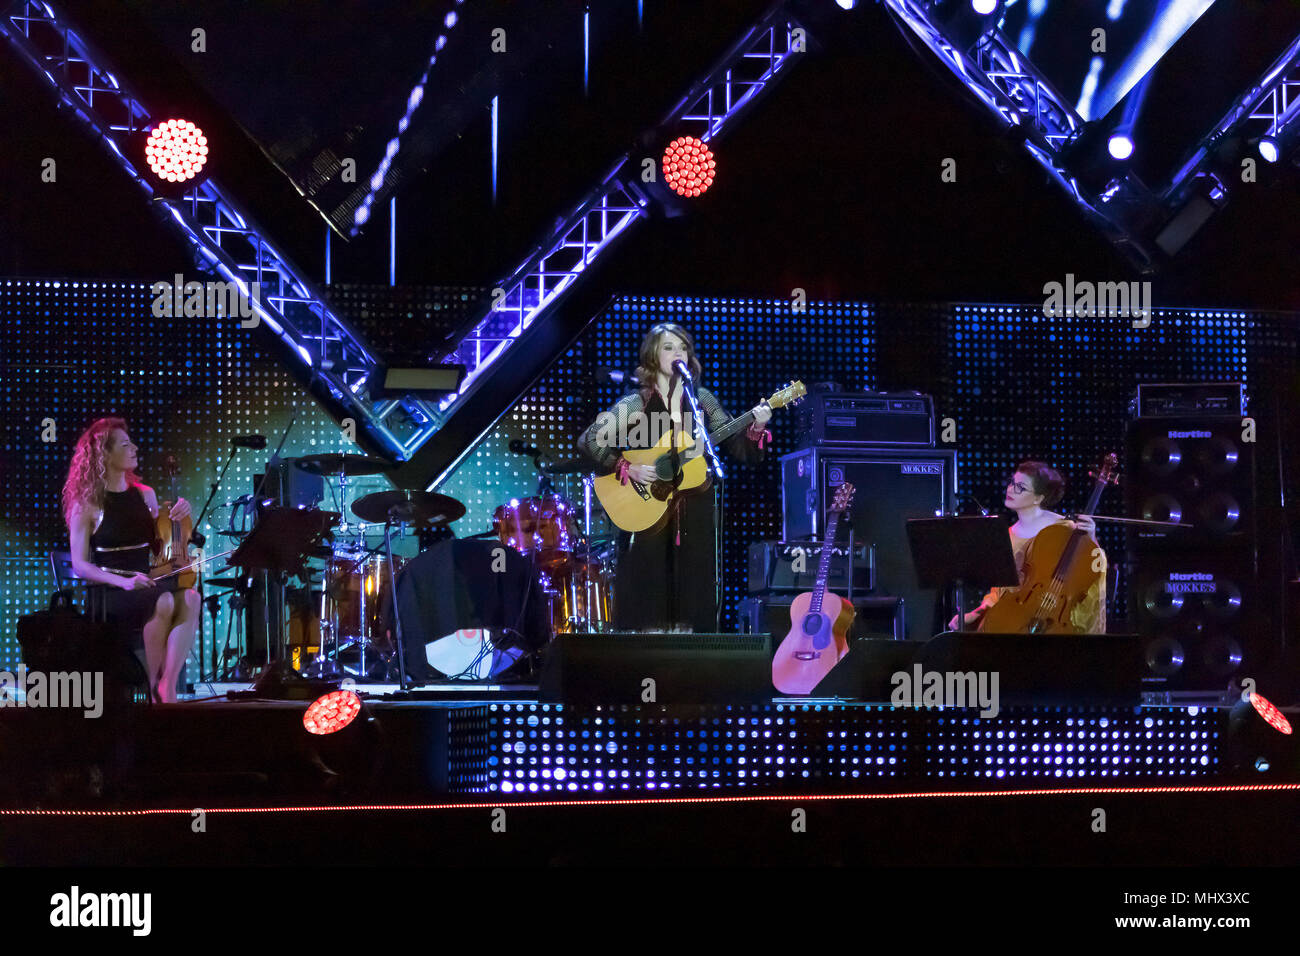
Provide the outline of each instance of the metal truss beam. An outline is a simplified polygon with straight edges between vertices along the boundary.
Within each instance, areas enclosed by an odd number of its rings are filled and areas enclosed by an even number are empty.
[[[1261,76],[1258,82],[1239,97],[1199,145],[1173,178],[1162,196],[1168,204],[1180,204],[1196,187],[1197,183],[1213,173],[1213,167],[1217,165],[1216,148],[1223,139],[1238,136],[1247,142],[1268,134],[1281,141],[1300,139],[1300,36],[1297,36]]]
[[[1082,132],[1085,121],[1028,58],[997,29],[989,29],[967,48],[956,47],[930,17],[928,0],[883,0],[885,6],[929,48],[994,116],[1003,130],[1022,137],[1027,151],[1068,194],[1090,222],[1101,231],[1143,272],[1152,271],[1159,254],[1149,240],[1127,225],[1151,210],[1152,196],[1145,186],[1131,172],[1095,196],[1089,192],[1062,160],[1062,151]]]
[[[545,319],[577,281],[633,224],[649,215],[651,201],[641,187],[641,153],[629,150],[600,181],[512,273],[497,285],[491,304],[453,337],[458,340],[446,360],[465,364],[467,371],[460,392],[441,402],[437,419],[426,431],[426,438],[449,424],[458,409],[485,388],[500,393],[502,408],[517,395],[518,382],[505,389],[492,389],[490,370],[535,324]],[[784,0],[771,5],[759,20],[677,102],[657,128],[670,126],[676,133],[694,135],[707,142],[733,125],[738,116],[772,86],[806,48],[806,33],[788,10],[794,3]],[[471,435],[464,435],[459,455],[424,455],[414,472],[425,474],[432,487],[439,485],[484,436],[476,426]]]
[[[197,260],[249,294],[254,281],[261,295],[249,299],[259,319],[288,347],[289,354],[306,368],[322,395],[336,404],[335,413],[355,417],[362,442],[394,459],[406,459],[426,436],[437,409],[419,398],[406,397],[372,402],[365,383],[378,361],[361,335],[332,310],[302,271],[293,266],[211,178],[176,200],[159,195],[129,149],[129,138],[152,127],[155,117],[110,70],[104,57],[45,0],[20,0],[0,18],[0,32],[19,56],[46,78],[62,103],[108,147],[125,173],[145,191],[193,248]]]

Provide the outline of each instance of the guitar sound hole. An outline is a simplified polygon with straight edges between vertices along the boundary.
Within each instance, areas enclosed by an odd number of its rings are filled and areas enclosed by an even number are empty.
[[[805,616],[802,627],[804,635],[815,635],[821,628],[821,620],[820,616],[810,614]]]

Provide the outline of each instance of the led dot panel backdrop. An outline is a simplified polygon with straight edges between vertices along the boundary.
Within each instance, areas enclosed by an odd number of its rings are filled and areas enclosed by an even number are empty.
[[[778,787],[793,792],[815,788],[839,789],[864,779],[923,780],[936,787],[1005,780],[1044,787],[1141,779],[1188,783],[1222,772],[1222,717],[1211,708],[1160,709],[1031,707],[1009,708],[992,717],[854,705],[804,704],[591,707],[504,703],[452,711],[449,720],[449,781],[453,792],[517,795],[580,793],[674,793]]]
[[[695,334],[707,384],[731,413],[739,414],[795,377],[809,384],[834,380],[850,391],[915,389],[932,395],[958,450],[958,491],[997,509],[1004,476],[1023,458],[1047,459],[1070,480],[1062,511],[1081,507],[1089,489],[1087,472],[1107,451],[1120,450],[1137,382],[1245,380],[1254,416],[1286,415],[1298,372],[1296,316],[1263,312],[1156,309],[1146,330],[1114,318],[1045,319],[1040,305],[809,303],[801,310],[788,300],[627,295],[616,301],[532,387],[521,391],[494,430],[438,490],[464,501],[468,514],[453,527],[461,536],[487,530],[495,507],[538,490],[531,459],[508,453],[513,437],[537,444],[555,461],[572,457],[578,434],[625,392],[607,372],[633,372],[642,333],[655,322],[677,321]],[[271,440],[267,452],[238,451],[203,523],[211,554],[228,549],[233,500],[247,492],[292,418],[282,455],[299,456],[324,451],[360,451],[312,400],[263,331],[242,329],[235,318],[155,318],[148,283],[0,279],[0,383],[6,408],[0,517],[0,665],[17,664],[16,618],[45,604],[52,589],[46,555],[69,546],[58,503],[73,444],[87,423],[105,413],[125,417],[140,451],[142,478],[167,496],[159,462],[170,452],[181,462],[180,492],[200,510],[236,435],[259,432]],[[332,287],[331,300],[387,356],[428,356],[483,295],[484,289]],[[738,629],[737,605],[745,592],[748,545],[781,535],[778,456],[794,448],[794,415],[778,410],[772,422],[774,445],[758,467],[732,466],[727,484],[723,628]],[[220,598],[204,622],[204,659],[211,659],[211,641],[225,642],[231,615]],[[1124,534],[1112,525],[1100,527],[1101,544],[1116,563],[1124,556]],[[1261,484],[1278,469],[1269,431],[1261,425]],[[578,478],[556,478],[556,487],[583,512],[584,486]],[[376,475],[351,482],[348,499],[389,486]],[[1121,573],[1111,605],[1112,621],[1125,617],[1126,586]],[[1109,490],[1100,510],[1122,514],[1122,494]],[[335,508],[339,489],[330,481],[322,506]],[[593,532],[611,530],[593,504]],[[410,539],[399,542],[399,553],[415,550]]]

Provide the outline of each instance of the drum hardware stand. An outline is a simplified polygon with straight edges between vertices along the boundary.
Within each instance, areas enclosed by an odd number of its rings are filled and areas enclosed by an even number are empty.
[[[259,523],[231,557],[230,564],[239,568],[244,575],[262,569],[275,581],[283,599],[285,585],[290,574],[303,574],[307,554],[318,547],[321,540],[340,516],[334,513],[303,509],[273,508],[266,512]],[[287,621],[282,620],[276,638],[276,655],[258,679],[251,692],[229,692],[231,697],[275,697],[285,699],[309,699],[337,686],[337,682],[306,679],[293,670],[285,654]]]
[[[391,535],[393,521],[391,514],[389,520],[385,523],[384,538],[384,546],[389,575],[389,581],[392,597],[392,608],[394,632],[398,664],[399,682],[399,692],[405,693],[409,690],[405,662],[404,640],[401,623],[395,571],[392,558]]]

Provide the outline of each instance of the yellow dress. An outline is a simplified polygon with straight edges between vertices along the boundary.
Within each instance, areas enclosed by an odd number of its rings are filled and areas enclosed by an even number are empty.
[[[1084,599],[1071,611],[1071,623],[1083,633],[1102,634],[1106,629],[1106,578],[1107,560],[1104,552],[1098,546],[1097,550],[1102,566],[1102,575],[1090,589]],[[1015,563],[1023,583],[1024,577],[1024,566],[1026,557],[1033,545],[1034,537],[1022,537],[1009,529]],[[991,606],[1005,594],[1017,590],[1010,587],[995,587],[984,597],[984,603]],[[1061,522],[1074,528],[1076,523],[1063,518]]]

